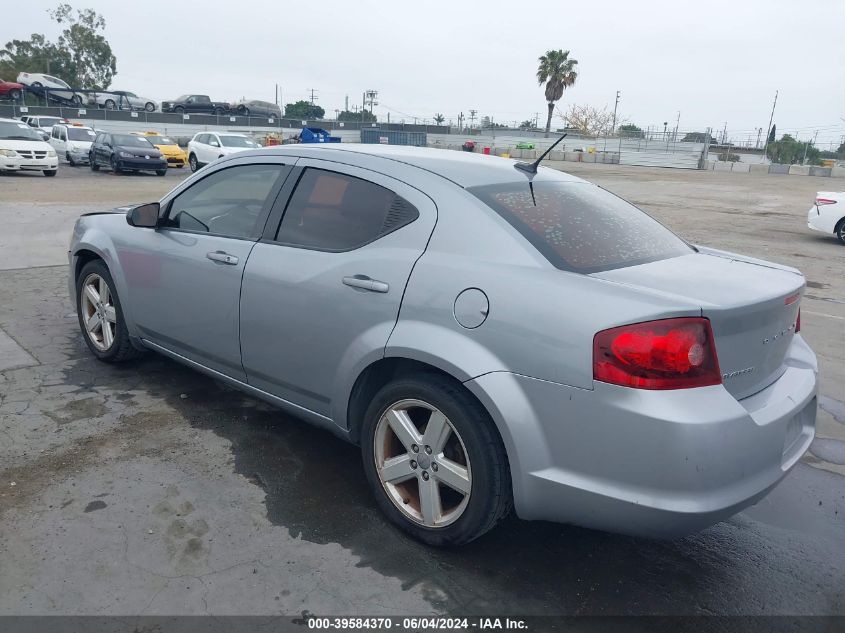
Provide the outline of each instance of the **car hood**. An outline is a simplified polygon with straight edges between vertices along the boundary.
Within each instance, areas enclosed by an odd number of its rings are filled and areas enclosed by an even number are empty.
[[[130,153],[136,156],[147,156],[159,158],[162,155],[160,151],[154,147],[150,147],[149,149],[135,146],[115,146],[114,151]]]
[[[4,140],[0,138],[0,149],[22,150],[35,151],[45,151],[54,149],[50,144],[44,141]]]
[[[184,154],[185,150],[178,146],[170,145],[156,145],[162,155],[169,156],[179,156]]]

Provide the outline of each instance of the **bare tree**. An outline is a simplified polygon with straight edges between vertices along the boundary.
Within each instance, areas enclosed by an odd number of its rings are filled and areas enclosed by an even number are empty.
[[[610,134],[612,130],[614,117],[613,112],[604,107],[600,109],[589,105],[571,104],[565,115],[557,110],[557,116],[563,121],[566,128],[575,131],[584,136],[598,136]],[[626,122],[624,118],[617,116],[616,121],[617,125]]]

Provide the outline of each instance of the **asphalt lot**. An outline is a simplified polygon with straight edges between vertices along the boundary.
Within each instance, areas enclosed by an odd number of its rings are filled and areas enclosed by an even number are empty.
[[[845,309],[845,246],[806,229],[806,212],[816,191],[832,189],[839,181],[821,178],[695,172],[566,163],[565,168],[634,201],[690,241],[795,265],[805,273],[809,285],[802,309],[802,332],[820,357],[822,383],[817,438],[807,456],[772,494],[748,510],[697,535],[671,542],[646,541],[560,525],[509,520],[494,532],[459,550],[431,550],[407,538],[383,519],[367,491],[357,449],[179,365],[151,354],[136,363],[115,367],[95,362],[81,340],[66,288],[66,249],[72,222],[81,211],[157,199],[188,173],[174,169],[166,176],[117,176],[63,165],[54,180],[37,175],[0,176],[0,394],[0,614],[300,614],[470,613],[475,614],[845,614]]]

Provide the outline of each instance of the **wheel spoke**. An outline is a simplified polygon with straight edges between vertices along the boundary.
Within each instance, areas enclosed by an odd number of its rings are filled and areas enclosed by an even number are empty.
[[[100,301],[104,304],[109,303],[109,289],[107,284],[103,278],[99,278],[99,291]]]
[[[87,330],[92,333],[95,332],[98,326],[101,326],[101,321],[99,315],[95,312],[91,317],[87,318],[85,325]]]
[[[454,461],[444,457],[437,457],[438,470],[432,473],[436,479],[453,489],[466,495],[470,493],[471,485],[469,474],[466,468]]]
[[[382,480],[388,483],[397,484],[407,480],[414,476],[414,470],[410,467],[411,456],[406,454],[390,458],[385,461],[380,473]]]
[[[100,300],[100,294],[95,289],[92,284],[85,284],[84,292],[89,301],[95,306]]]
[[[421,436],[406,411],[391,409],[385,414],[391,429],[396,435],[407,451],[411,452],[411,448],[413,444],[419,444],[421,441]]]
[[[107,323],[103,323],[102,326],[103,344],[106,349],[110,347],[113,341],[113,336],[111,328],[111,324]]]
[[[445,416],[440,412],[435,410],[431,412],[423,438],[423,444],[431,447],[433,454],[437,455],[442,452],[451,432],[451,428]]]
[[[435,479],[431,478],[427,480],[420,478],[418,480],[419,486],[420,508],[425,525],[432,526],[441,518],[442,512],[441,498],[438,485]]]
[[[106,306],[104,310],[107,321],[111,323],[116,323],[116,312],[114,306]]]

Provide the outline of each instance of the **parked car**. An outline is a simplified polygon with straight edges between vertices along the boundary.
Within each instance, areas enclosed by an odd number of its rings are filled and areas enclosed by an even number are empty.
[[[274,103],[257,100],[247,100],[238,103],[231,107],[232,112],[240,116],[255,116],[281,119],[282,116],[280,107]]]
[[[45,141],[49,141],[53,126],[57,124],[69,123],[66,118],[51,116],[43,116],[37,115],[35,116],[24,116],[20,117],[20,120],[38,131]]]
[[[845,246],[845,192],[817,192],[814,204],[808,212],[808,228],[837,236],[840,242]]]
[[[36,90],[45,89],[45,93],[50,98],[54,100],[72,103],[75,107],[83,104],[85,99],[83,94],[72,90],[68,84],[59,78],[49,75],[41,73],[30,73],[22,72],[18,74],[17,82]]]
[[[64,157],[71,166],[75,166],[81,163],[88,163],[91,149],[96,134],[93,129],[78,123],[72,124],[64,123],[54,125],[51,132],[51,137],[49,141],[60,157]]]
[[[111,90],[107,92],[89,93],[87,101],[89,105],[112,110],[116,109],[123,110],[144,110],[148,112],[154,112],[157,108],[157,101],[146,97],[141,97],[132,92],[116,90]]]
[[[191,171],[195,171],[219,158],[235,153],[260,147],[259,143],[246,135],[231,133],[212,133],[197,133],[188,144],[188,160]]]
[[[416,538],[434,545],[466,543],[490,529],[514,507],[521,518],[557,521],[651,537],[673,537],[703,529],[765,496],[799,460],[813,440],[818,379],[816,358],[799,333],[804,277],[794,268],[688,244],[637,208],[595,185],[559,171],[494,157],[423,148],[345,144],[280,146],[224,157],[181,183],[159,202],[86,215],[76,222],[70,247],[69,285],[83,338],[95,358],[114,363],[152,349],[360,444],[365,477],[382,511]]]
[[[55,176],[58,168],[58,159],[55,150],[46,142],[42,138],[38,132],[21,121],[5,118],[0,118],[0,171],[42,171],[45,176]]]
[[[183,149],[173,140],[155,131],[135,133],[135,134],[143,137],[160,151],[167,162],[169,167],[183,168],[187,161],[187,152]]]
[[[21,99],[23,94],[24,86],[22,83],[10,82],[0,79],[0,99],[6,99],[16,101]]]
[[[172,101],[162,101],[161,108],[163,112],[171,112],[180,114],[189,113],[199,113],[221,115],[228,113],[230,109],[230,104],[226,102],[218,102],[212,101],[208,95],[183,95]]]
[[[89,160],[92,171],[98,171],[101,166],[109,167],[113,172],[118,173],[129,171],[153,171],[161,177],[167,174],[167,163],[160,151],[151,144],[145,138],[130,134],[117,134],[105,132],[101,132],[96,135],[90,151]]]

